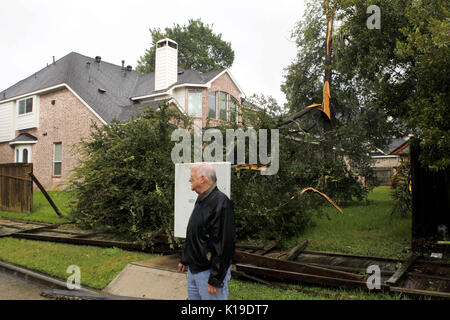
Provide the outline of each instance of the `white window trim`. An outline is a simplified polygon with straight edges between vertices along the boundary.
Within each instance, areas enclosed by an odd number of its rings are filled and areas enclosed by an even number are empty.
[[[63,153],[62,146],[62,142],[57,142],[53,143],[53,153],[52,170],[52,176],[55,177],[61,177],[62,175],[62,161]],[[55,161],[56,147],[57,144],[60,144],[61,146],[61,160],[59,161]],[[58,175],[55,174],[55,163],[60,163],[61,165],[61,173]]]
[[[19,100],[18,99],[16,104],[17,108],[17,116],[20,117],[24,117],[29,116],[33,114],[35,109],[35,101],[34,97],[28,97],[24,98]],[[28,100],[31,99],[32,101],[32,111],[30,112],[26,112],[26,101]],[[25,101],[25,112],[21,114],[19,114],[19,104],[21,101]]]
[[[14,154],[14,162],[17,163],[23,163],[23,151],[25,148],[28,152],[28,159],[27,163],[32,163],[32,145],[28,143],[28,144],[19,145],[15,147]],[[19,152],[18,156],[18,160],[17,157],[17,151]]]

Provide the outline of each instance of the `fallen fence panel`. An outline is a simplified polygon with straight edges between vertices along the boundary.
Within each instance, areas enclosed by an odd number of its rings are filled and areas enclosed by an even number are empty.
[[[249,274],[257,275],[274,279],[292,281],[296,281],[322,285],[326,286],[341,287],[358,288],[364,290],[369,290],[365,281],[361,281],[339,278],[328,277],[311,274],[308,274],[268,268],[254,266],[250,265],[236,264],[236,270]],[[386,290],[390,287],[381,284],[380,290]]]
[[[390,291],[393,292],[402,293],[410,295],[427,296],[437,297],[441,298],[450,299],[450,293],[445,292],[441,292],[424,290],[413,289],[409,288],[395,287],[390,287]]]
[[[386,281],[386,285],[387,284],[392,286],[398,283],[405,274],[409,268],[414,262],[417,258],[415,255],[412,255],[402,266],[402,267],[397,270],[391,277],[391,278]]]
[[[334,277],[338,277],[343,279],[356,280],[361,280],[365,276],[356,274],[315,266],[294,262],[286,261],[278,259],[270,258],[248,253],[242,251],[236,250],[234,258],[236,262],[253,264],[254,265],[261,267],[287,271],[294,272],[312,274],[322,276]]]
[[[60,237],[56,236],[44,235],[29,233],[20,232],[10,235],[15,238],[35,240],[42,241],[46,241],[79,245],[88,245],[102,247],[115,247],[127,250],[138,251],[150,252],[165,253],[174,252],[169,247],[168,249],[166,244],[162,244],[162,247],[158,247],[143,249],[140,245],[133,243],[117,241],[110,241],[90,239],[77,238],[69,237]]]

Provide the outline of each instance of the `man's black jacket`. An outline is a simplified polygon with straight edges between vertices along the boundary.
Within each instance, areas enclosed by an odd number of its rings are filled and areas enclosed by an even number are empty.
[[[211,286],[222,287],[227,270],[231,264],[235,250],[235,228],[233,204],[229,198],[216,187],[215,187],[211,193],[202,200],[200,196],[198,197],[188,223],[185,242],[183,248],[181,263],[189,268],[192,273],[196,273],[211,269],[211,273],[208,282]]]

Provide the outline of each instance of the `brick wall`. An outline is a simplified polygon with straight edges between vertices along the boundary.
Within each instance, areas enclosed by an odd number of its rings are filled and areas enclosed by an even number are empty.
[[[5,143],[0,143],[0,163],[9,163],[14,162],[14,148],[12,148],[9,144],[9,142],[3,142]]]
[[[16,131],[15,136],[22,132],[26,132],[36,137],[39,141],[32,146],[32,158],[34,174],[46,189],[56,189],[64,187],[61,184],[68,178],[72,170],[78,161],[78,155],[72,151],[72,147],[84,137],[88,137],[90,132],[90,125],[93,121],[101,125],[101,121],[67,89],[57,91],[40,96],[40,105],[39,128]],[[61,142],[62,146],[62,166],[61,177],[53,176],[53,165],[54,143]],[[14,162],[14,149],[7,143],[0,144],[0,161],[3,163]],[[55,105],[51,104],[54,99]]]

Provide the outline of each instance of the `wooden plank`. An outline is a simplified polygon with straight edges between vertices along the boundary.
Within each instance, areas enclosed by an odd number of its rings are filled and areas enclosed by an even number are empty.
[[[308,244],[308,240],[304,240],[301,242],[288,253],[287,256],[286,256],[282,258],[288,261],[294,261],[303,250],[304,252],[304,250]]]
[[[247,263],[252,264],[256,266],[294,272],[319,275],[322,276],[337,277],[345,279],[356,280],[361,280],[365,276],[356,274],[315,266],[310,265],[296,262],[285,261],[278,259],[270,258],[258,255],[247,253],[242,251],[236,250],[234,261],[241,263]]]
[[[328,268],[343,271],[347,272],[360,274],[361,273],[366,273],[366,268],[362,268],[350,267],[340,266],[326,265],[326,268]],[[392,276],[394,273],[394,271],[385,271],[381,270],[381,275],[388,276]],[[323,264],[313,263],[309,263],[310,265],[317,266],[324,266]]]
[[[264,246],[260,245],[256,245],[244,243],[238,243],[234,246],[237,248],[251,250],[257,251],[255,250],[260,250],[264,249]]]
[[[50,204],[56,213],[59,217],[63,217],[62,216],[58,209],[44,188],[40,183],[36,177],[34,176],[32,172],[29,172],[29,174],[32,179],[38,187],[42,192],[47,200]]]
[[[349,258],[355,258],[371,260],[378,260],[396,262],[403,262],[403,260],[392,258],[375,257],[373,256],[356,255],[340,253],[331,252],[323,251],[318,251],[304,250],[303,253],[319,255],[331,256]]]
[[[236,264],[236,270],[249,274],[258,275],[274,279],[283,280],[293,281],[297,281],[315,284],[330,286],[344,287],[359,288],[363,290],[369,290],[365,281],[362,281],[331,277],[322,276],[306,273],[300,273],[282,270],[270,269],[272,268],[259,267],[250,265]],[[386,286],[382,286],[381,289],[386,289]]]
[[[55,224],[53,225],[46,225],[30,229],[24,230],[21,232],[19,233],[24,234],[33,233],[42,231],[46,230],[50,230],[56,228],[57,228],[61,225],[59,224]]]
[[[393,286],[397,284],[405,274],[414,261],[417,259],[417,256],[413,254],[394,274],[385,282],[388,286],[389,285]]]
[[[424,296],[440,297],[441,298],[450,299],[450,293],[444,292],[434,291],[422,290],[406,288],[398,287],[392,287],[391,285],[390,290],[392,292],[402,293],[406,294]]]
[[[429,279],[434,280],[450,282],[450,278],[427,274],[412,272],[408,272],[408,277],[416,277]]]
[[[277,247],[278,243],[276,241],[272,241],[268,243],[264,246],[263,252],[261,252],[261,255],[264,255],[268,253]]]
[[[164,244],[159,244],[155,247],[150,248],[142,249],[142,246],[134,243],[115,241],[111,241],[88,239],[68,237],[63,237],[44,235],[23,232],[19,232],[12,235],[11,236],[15,238],[24,239],[36,240],[41,241],[47,241],[61,243],[66,243],[76,245],[86,245],[104,247],[115,247],[127,250],[148,252],[159,253],[172,253],[175,251],[169,248],[169,246]]]
[[[339,294],[331,294],[309,290],[301,288],[293,287],[276,283],[272,283],[261,278],[256,277],[245,273],[246,272],[236,271],[232,270],[232,276],[236,278],[240,278],[249,279],[267,286],[272,287],[278,288],[286,290],[291,290],[296,291],[307,294],[322,297],[326,297],[332,299],[356,300],[361,300],[356,298],[349,298],[343,297]]]
[[[29,179],[28,179],[16,176],[12,176],[8,175],[0,174],[0,177],[4,178],[2,177],[18,180],[25,181],[29,182],[33,180]]]
[[[33,167],[31,163],[26,164],[22,163],[9,163],[0,165],[0,195],[1,199],[0,206],[2,210],[20,212],[32,212],[32,181],[28,179],[26,173],[33,170]]]

